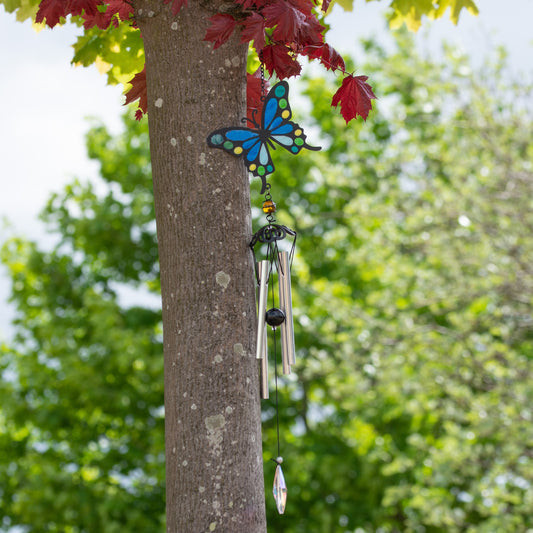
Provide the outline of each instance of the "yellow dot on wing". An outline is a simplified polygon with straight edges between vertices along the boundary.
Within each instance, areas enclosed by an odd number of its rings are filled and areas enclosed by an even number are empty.
[[[243,152],[243,148],[238,146],[234,148],[234,153],[237,155],[241,154]]]
[[[254,171],[256,169],[256,165],[255,164],[251,164],[248,168],[250,171]]]
[[[294,135],[297,136],[298,136],[302,135],[303,131],[301,129],[297,129],[294,131]]]
[[[287,118],[291,115],[290,114],[289,110],[284,110],[281,114],[282,118],[286,119]]]

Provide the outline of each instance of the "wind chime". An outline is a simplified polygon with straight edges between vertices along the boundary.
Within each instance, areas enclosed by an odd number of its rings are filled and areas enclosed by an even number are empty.
[[[277,330],[280,330],[282,374],[290,374],[292,365],[296,364],[293,321],[290,272],[295,250],[297,233],[284,225],[276,224],[275,213],[276,207],[271,194],[271,185],[266,178],[275,171],[269,149],[276,149],[275,143],[296,155],[304,148],[318,151],[321,147],[312,147],[306,143],[306,136],[300,126],[291,120],[292,112],[288,101],[289,85],[284,81],[276,83],[265,97],[264,67],[261,62],[261,99],[263,103],[261,124],[257,124],[255,109],[251,119],[242,119],[243,124],[249,122],[252,127],[232,127],[215,130],[206,139],[210,147],[219,148],[235,156],[243,157],[249,172],[262,179],[261,194],[265,194],[262,208],[268,222],[253,235],[250,245],[253,254],[258,295],[256,358],[261,361],[261,398],[269,399],[268,353],[267,346],[267,325],[272,328],[274,352],[276,422],[277,436],[277,456],[273,460],[276,464],[273,492],[278,512],[283,515],[286,506],[287,488],[281,466],[279,420],[278,391]],[[274,288],[274,270],[277,274],[279,303],[277,307]],[[293,239],[288,251],[279,246],[285,240]],[[269,283],[271,287],[272,306],[267,310]],[[264,253],[264,259],[258,260],[257,253]]]

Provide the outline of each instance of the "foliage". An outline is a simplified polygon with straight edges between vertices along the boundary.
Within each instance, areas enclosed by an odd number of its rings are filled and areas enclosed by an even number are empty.
[[[422,16],[426,16],[431,19],[436,19],[442,17],[445,12],[450,8],[450,18],[454,24],[458,23],[459,17],[462,9],[465,9],[475,16],[479,13],[476,4],[471,0],[442,0],[435,2],[428,2],[425,0],[418,0],[411,2],[405,2],[405,0],[392,0],[391,4],[392,10],[392,15],[390,21],[391,28],[400,28],[404,23],[410,31],[417,31],[420,27],[422,23]]]
[[[302,68],[297,57],[302,56],[318,60],[326,69],[340,72],[343,76],[341,87],[335,92],[332,102],[333,107],[341,106],[341,113],[347,123],[358,116],[366,120],[375,95],[365,76],[356,76],[346,70],[344,60],[324,39],[329,26],[323,20],[331,0],[257,0],[237,0],[229,4],[222,4],[219,12],[212,16],[204,40],[211,41],[215,49],[225,43],[236,30],[240,31],[241,42],[247,43],[263,62],[270,75],[282,79],[300,74]],[[9,12],[17,11],[17,19],[22,20],[31,17],[38,23],[53,27],[64,22],[70,15],[75,23],[85,28],[74,46],[74,63],[86,66],[96,62],[107,71],[109,83],[128,83],[130,93],[127,102],[139,99],[138,119],[146,112],[146,77],[138,74],[144,71],[144,52],[142,38],[136,25],[133,5],[127,0],[0,0]],[[473,14],[478,14],[473,0],[439,0],[433,3],[422,0],[391,0],[391,27],[399,27],[404,23],[414,31],[418,30],[423,15],[433,18],[441,17],[450,6],[452,19],[456,24],[463,7]],[[172,13],[176,15],[187,6],[187,0],[172,0]],[[339,2],[345,8],[351,7],[351,3]],[[249,93],[249,107],[254,97]],[[171,0],[163,0],[163,4],[170,4]]]
[[[0,514],[3,528],[20,523],[32,531],[89,532],[158,531],[164,522],[164,448],[163,369],[160,312],[139,306],[124,307],[119,304],[117,282],[127,282],[131,287],[144,283],[157,289],[157,247],[154,236],[153,202],[146,126],[136,125],[127,119],[122,137],[113,140],[103,126],[93,128],[88,137],[89,154],[101,163],[101,175],[110,185],[105,197],[98,196],[90,185],[73,184],[51,199],[43,218],[61,233],[61,243],[51,252],[40,251],[35,244],[16,238],[5,245],[1,258],[8,264],[13,283],[13,298],[18,307],[17,335],[12,347],[2,347],[2,368],[0,428]]]
[[[463,57],[450,50],[442,66],[418,58],[407,39],[393,57],[367,42],[368,66],[379,64],[378,89],[382,95],[379,118],[344,135],[339,119],[328,115],[328,108],[315,104],[313,113],[330,149],[295,165],[288,157],[279,163],[272,190],[276,200],[282,197],[280,219],[301,234],[294,277],[298,286],[297,302],[299,361],[298,376],[280,401],[284,408],[283,421],[302,435],[287,435],[283,453],[289,492],[287,517],[270,516],[273,531],[289,519],[291,532],[358,531],[401,532],[468,532],[525,531],[533,526],[531,514],[533,459],[529,445],[533,438],[531,422],[533,337],[532,232],[533,161],[531,86],[512,86],[503,67],[487,67],[484,75],[472,75]],[[306,90],[314,102],[319,102],[328,85],[315,79]],[[276,440],[271,420],[266,442]]]
[[[355,532],[464,532],[525,531],[532,526],[532,406],[531,366],[532,350],[533,156],[531,108],[521,104],[532,92],[523,82],[512,86],[502,65],[486,67],[484,75],[471,73],[464,58],[449,50],[442,65],[420,58],[404,36],[390,56],[372,42],[366,42],[367,70],[374,75],[381,95],[380,113],[371,124],[344,127],[341,117],[331,115],[324,95],[330,90],[328,80],[305,81],[305,91],[314,103],[312,117],[328,149],[297,159],[277,153],[278,171],[271,181],[279,221],[296,229],[300,235],[293,273],[298,360],[295,377],[280,382],[281,450],[289,493],[286,515],[278,516],[271,497],[267,499],[270,530],[291,533]],[[108,192],[97,194],[93,187],[76,183],[52,198],[43,217],[62,240],[52,252],[42,252],[36,245],[17,238],[4,246],[3,258],[13,278],[13,300],[18,309],[17,339],[1,351],[0,416],[0,511],[5,529],[18,523],[33,531],[159,531],[164,522],[162,386],[163,380],[159,311],[119,303],[122,286],[158,288],[146,125],[125,118],[125,133],[113,140],[102,125],[94,127],[88,138],[89,154],[99,161]],[[276,447],[274,404],[264,402],[265,479],[272,484]],[[252,198],[257,198],[260,184],[254,180]]]

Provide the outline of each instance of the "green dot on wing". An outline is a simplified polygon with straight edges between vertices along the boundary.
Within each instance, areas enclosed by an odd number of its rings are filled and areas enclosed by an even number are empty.
[[[278,97],[280,97],[284,95],[285,93],[285,88],[283,85],[279,85],[275,90],[275,95]]]

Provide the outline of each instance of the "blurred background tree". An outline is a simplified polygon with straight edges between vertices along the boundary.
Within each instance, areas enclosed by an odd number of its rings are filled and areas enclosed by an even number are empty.
[[[449,48],[440,62],[419,57],[410,38],[399,33],[394,51],[386,51],[374,42],[364,42],[367,64],[360,68],[377,81],[378,109],[365,124],[346,125],[329,111],[327,79],[304,81],[302,89],[313,102],[312,121],[326,148],[296,161],[276,151],[277,172],[272,181],[279,221],[295,228],[300,236],[293,271],[298,361],[296,374],[280,384],[282,451],[289,490],[287,514],[279,516],[268,498],[269,530],[291,533],[400,532],[524,532],[533,527],[533,451],[531,361],[533,354],[533,140],[531,85],[510,80],[503,53],[480,72],[472,72],[466,58]],[[100,162],[103,181],[94,186],[76,182],[52,197],[42,216],[59,241],[51,252],[18,237],[4,244],[2,258],[13,279],[13,301],[17,307],[16,338],[1,351],[0,416],[0,512],[4,532],[17,525],[24,531],[90,532],[163,531],[164,523],[163,367],[160,313],[146,305],[125,305],[125,290],[158,291],[157,253],[152,202],[147,126],[124,117],[124,133],[113,139],[102,124],[95,125],[86,138],[90,157]],[[263,402],[264,461],[276,455],[273,402]],[[253,183],[252,198],[258,198],[259,183]],[[265,468],[268,487],[274,470]],[[256,229],[263,222],[257,209]]]

